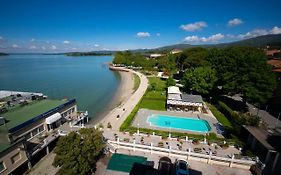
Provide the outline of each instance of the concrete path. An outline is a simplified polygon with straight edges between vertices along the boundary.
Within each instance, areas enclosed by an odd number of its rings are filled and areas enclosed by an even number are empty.
[[[27,175],[55,175],[59,169],[59,168],[52,166],[52,164],[54,160],[56,154],[52,152],[51,153],[47,155],[38,162]]]

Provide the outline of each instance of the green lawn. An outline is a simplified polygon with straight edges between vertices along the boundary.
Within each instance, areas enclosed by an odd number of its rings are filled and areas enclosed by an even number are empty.
[[[138,88],[140,84],[140,79],[138,75],[134,74],[133,73],[134,77],[133,76],[134,80],[134,90],[135,92]]]
[[[166,91],[147,91],[145,95],[144,96],[145,98],[156,99],[162,99],[166,100]]]
[[[161,100],[147,99],[144,98],[141,103],[140,106],[140,108],[144,108],[154,110],[162,110],[162,111],[166,110],[165,106],[166,102],[165,100]]]
[[[140,104],[140,108],[144,108],[154,110],[166,110],[165,103],[166,105],[166,81],[159,79],[161,78],[153,77],[149,77],[148,80],[149,80],[149,84],[155,83],[156,85],[155,90],[147,90]]]
[[[154,90],[158,91],[162,91],[166,90],[166,81],[161,79],[157,77],[150,77],[148,78],[150,86],[153,82],[154,83],[156,84],[156,89]]]
[[[232,124],[230,122],[224,115],[224,114],[221,113],[215,106],[210,104],[206,102],[206,103],[213,114],[221,124],[225,127],[232,128]]]

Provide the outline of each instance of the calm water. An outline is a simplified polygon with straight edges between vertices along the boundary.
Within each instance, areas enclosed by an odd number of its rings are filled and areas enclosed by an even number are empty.
[[[148,122],[150,122],[153,126],[165,128],[170,129],[168,128],[174,129],[185,130],[199,132],[207,132],[211,129],[207,121],[198,119],[189,118],[185,118],[173,116],[169,116],[161,115],[155,114],[157,115],[153,115],[148,118]]]
[[[5,90],[27,91],[36,92],[41,92],[45,94],[50,98],[60,99],[65,98],[76,98],[78,102],[78,106],[79,110],[88,110],[91,118],[95,118],[100,112],[104,111],[112,99],[120,83],[120,77],[118,73],[110,71],[104,63],[112,61],[112,56],[98,56],[76,57],[70,57],[62,55],[11,55],[9,56],[0,56],[0,89]]]

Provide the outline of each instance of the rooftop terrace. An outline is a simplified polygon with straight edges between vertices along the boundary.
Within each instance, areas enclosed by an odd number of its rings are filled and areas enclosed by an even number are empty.
[[[7,112],[3,114],[0,115],[5,118],[6,122],[6,128],[9,129],[10,129],[27,121],[35,117],[61,105],[65,103],[66,103],[66,101],[58,100],[49,100],[45,99],[47,100],[42,100],[34,102],[22,107],[19,106],[15,108],[10,110]]]

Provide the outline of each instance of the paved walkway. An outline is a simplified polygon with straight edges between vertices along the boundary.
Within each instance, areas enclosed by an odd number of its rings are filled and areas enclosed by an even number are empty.
[[[141,144],[150,146],[151,142],[155,146],[159,146],[159,142],[160,144],[162,141],[163,146],[161,147],[169,149],[169,146],[174,150],[188,151],[190,148],[193,153],[195,149],[199,149],[198,153],[206,154],[207,155],[211,151],[217,155],[217,156],[229,158],[234,154],[240,155],[241,151],[236,148],[232,147],[230,147],[226,149],[220,147],[219,145],[215,146],[217,144],[209,145],[206,143],[193,144],[192,142],[192,138],[188,138],[188,142],[184,139],[178,140],[176,138],[168,139],[170,138],[164,139],[163,139],[159,136],[154,136],[152,135],[148,136],[144,134],[137,135],[139,134],[130,135],[129,133],[113,132],[108,129],[105,129],[103,133],[104,137],[110,140],[114,141],[117,137],[122,141],[126,140],[124,141],[131,143],[135,140],[136,145],[137,144]]]
[[[56,154],[52,152],[51,153],[47,155],[38,162],[27,175],[55,175],[59,169],[59,168],[52,166],[52,164],[54,160]]]
[[[129,69],[125,69],[139,76],[140,80],[140,84],[138,89],[126,100],[118,107],[114,109],[102,119],[101,122],[106,129],[108,123],[110,122],[113,131],[119,131],[120,126],[129,115],[145,93],[148,86],[148,80],[146,76],[139,72],[134,71]],[[116,117],[119,115],[119,118]]]

